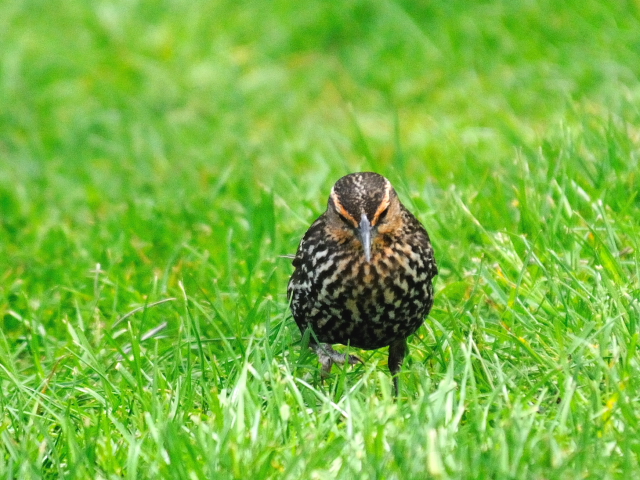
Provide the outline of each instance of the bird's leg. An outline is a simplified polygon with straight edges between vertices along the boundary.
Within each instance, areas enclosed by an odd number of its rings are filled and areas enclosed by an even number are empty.
[[[407,352],[407,348],[406,339],[402,338],[393,342],[389,347],[389,353],[388,366],[392,377],[394,392],[394,396],[397,397],[399,393],[398,374],[400,371]]]
[[[365,363],[355,355],[341,354],[333,349],[331,345],[323,343],[315,343],[310,345],[310,348],[317,354],[322,367],[321,378],[327,378],[330,373],[333,364],[336,363],[341,365],[347,363],[353,365],[357,363]]]

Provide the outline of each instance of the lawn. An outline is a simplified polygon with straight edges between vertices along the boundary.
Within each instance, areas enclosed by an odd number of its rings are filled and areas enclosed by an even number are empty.
[[[173,479],[633,479],[640,469],[640,5],[635,1],[558,1],[364,0],[289,2],[103,0],[70,2],[0,1],[0,478]],[[291,255],[308,226],[325,208],[331,185],[344,174],[370,169],[390,178],[403,202],[429,229],[439,267],[434,308],[425,325],[409,340],[410,353],[400,378],[400,396],[393,400],[385,350],[357,353],[367,363],[335,370],[321,383],[317,359],[304,348],[285,299]]]

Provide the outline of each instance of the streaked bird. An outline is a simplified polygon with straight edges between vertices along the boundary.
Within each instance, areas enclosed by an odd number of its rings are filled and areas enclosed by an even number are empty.
[[[403,206],[390,182],[383,176],[369,171],[342,176],[334,185],[329,197],[327,210],[312,224],[300,242],[293,264],[295,268],[288,285],[288,295],[293,316],[302,333],[310,329],[310,346],[318,355],[324,377],[328,375],[333,364],[355,364],[362,361],[357,356],[340,353],[333,349],[332,343],[368,350],[389,346],[388,366],[393,378],[394,394],[398,394],[398,375],[407,352],[407,338],[421,326],[433,305],[433,291],[432,280],[438,271],[428,233],[416,217]]]

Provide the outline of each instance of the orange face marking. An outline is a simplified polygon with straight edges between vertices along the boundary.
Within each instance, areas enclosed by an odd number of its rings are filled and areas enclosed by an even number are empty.
[[[389,234],[393,235],[401,231],[403,224],[402,216],[400,213],[400,204],[396,197],[393,202],[390,195],[391,186],[388,183],[388,187],[382,200],[376,212],[372,223],[376,226],[381,215],[388,209],[388,213],[384,224],[378,225],[378,234]]]
[[[358,221],[352,217],[342,205],[340,202],[338,197],[332,189],[331,196],[337,211],[340,215],[352,222],[353,226],[357,228],[359,225]]]
[[[379,206],[374,215],[372,222],[372,226],[375,226],[377,223],[381,214],[389,207],[390,201],[390,185],[388,182],[385,191],[385,195],[382,200]]]
[[[353,232],[346,228],[339,228],[329,226],[328,231],[330,238],[331,238],[338,243],[341,244],[347,243],[354,240],[359,242],[359,239]]]

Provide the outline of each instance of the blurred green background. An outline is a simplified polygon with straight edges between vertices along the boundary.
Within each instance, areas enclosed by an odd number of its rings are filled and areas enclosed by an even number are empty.
[[[125,0],[64,2],[3,0],[0,4],[0,353],[2,472],[24,478],[56,475],[101,478],[191,475],[196,478],[394,478],[420,478],[427,462],[432,476],[466,478],[615,478],[638,469],[638,423],[632,406],[639,398],[637,357],[640,109],[640,4],[636,1],[246,1]],[[432,320],[413,338],[403,394],[407,403],[392,404],[383,375],[386,354],[367,357],[379,370],[348,371],[324,388],[318,382],[316,362],[298,349],[299,333],[289,315],[285,291],[291,267],[280,255],[294,253],[307,226],[324,210],[331,185],[344,174],[369,169],[385,175],[431,233],[440,271]],[[258,415],[259,442],[247,432],[223,430],[237,421],[237,409]],[[358,420],[349,428],[321,414],[346,401]],[[349,441],[373,432],[397,450]],[[204,462],[208,452],[237,452],[229,464]],[[248,363],[256,369],[255,384],[245,385]],[[313,423],[317,437],[304,437],[305,421]],[[216,448],[198,439],[221,436]],[[106,448],[108,443],[125,447],[122,454]],[[384,417],[388,430],[374,430]],[[101,416],[104,407],[119,419]],[[159,392],[184,392],[165,398]]]
[[[447,190],[455,189],[466,198],[492,196],[495,200],[478,208],[470,201],[471,211],[491,229],[512,231],[519,212],[512,206],[519,174],[512,166],[524,155],[549,179],[557,172],[558,149],[579,149],[571,137],[594,123],[605,133],[611,121],[627,124],[631,135],[618,141],[637,144],[639,51],[638,10],[635,2],[483,2],[247,2],[81,2],[72,5],[36,2],[3,2],[0,30],[2,64],[0,93],[2,245],[6,273],[4,288],[19,280],[27,289],[86,285],[86,272],[98,263],[117,277],[144,283],[156,275],[166,284],[185,243],[210,251],[215,264],[231,250],[248,253],[249,270],[260,245],[272,255],[293,252],[304,228],[323,208],[330,185],[343,174],[358,170],[375,170],[389,177],[404,197],[411,196],[419,215],[436,236],[440,262],[454,270],[471,232],[448,229],[450,212],[442,210]],[[637,185],[637,159],[609,158],[604,144],[601,151],[570,170],[573,176],[586,175],[602,196],[607,194],[608,169],[620,170],[628,193]],[[265,203],[274,202],[275,220],[261,214]],[[616,207],[623,208],[626,198],[611,197]]]

